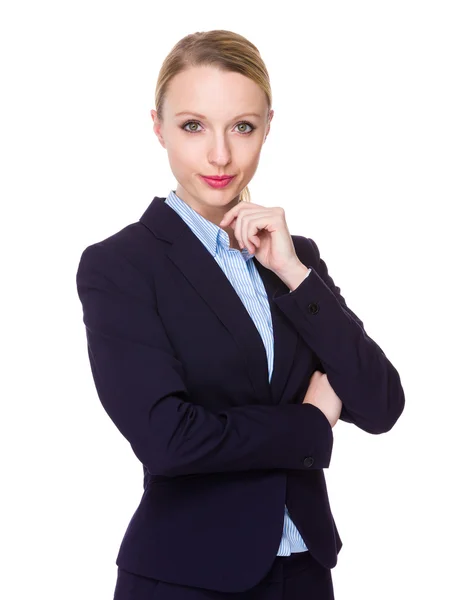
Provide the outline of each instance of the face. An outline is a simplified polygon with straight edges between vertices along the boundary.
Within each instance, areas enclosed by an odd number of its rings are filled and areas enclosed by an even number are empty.
[[[167,151],[171,169],[178,183],[175,193],[204,217],[217,225],[228,210],[238,203],[238,195],[252,178],[257,168],[262,146],[270,128],[270,124],[274,111],[269,111],[265,94],[255,82],[239,73],[221,71],[214,67],[193,67],[177,75],[170,81],[163,107],[163,120],[159,121],[155,110],[151,111],[153,129],[161,144]],[[212,188],[201,176],[214,176],[233,175],[231,182],[222,188]]]

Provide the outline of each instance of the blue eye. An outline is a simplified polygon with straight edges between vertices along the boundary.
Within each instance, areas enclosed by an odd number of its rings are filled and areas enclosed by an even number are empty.
[[[191,120],[182,125],[181,128],[182,129],[187,132],[192,134],[195,133],[199,133],[199,130],[193,129],[195,130],[192,130],[186,129],[187,125],[194,124],[200,125],[199,121]],[[250,123],[246,121],[242,121],[237,124],[237,128],[240,125],[246,125],[250,127],[251,129],[250,131],[240,132],[243,135],[248,135],[252,133],[256,128]]]

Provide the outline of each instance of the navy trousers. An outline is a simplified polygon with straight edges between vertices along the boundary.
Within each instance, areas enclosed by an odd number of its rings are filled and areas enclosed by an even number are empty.
[[[334,600],[334,594],[331,571],[323,566],[311,556],[309,552],[305,551],[287,556],[276,556],[271,569],[262,580],[254,587],[244,592],[236,593],[229,593],[193,587],[172,584],[134,574],[118,567],[116,586],[113,600],[292,600]]]

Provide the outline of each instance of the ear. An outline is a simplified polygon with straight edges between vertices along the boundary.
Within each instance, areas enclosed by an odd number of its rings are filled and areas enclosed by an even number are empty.
[[[161,132],[161,129],[162,125],[158,118],[157,113],[155,110],[151,110],[150,112],[152,120],[153,120],[153,130],[163,148],[166,148],[165,142]]]
[[[274,114],[274,110],[271,110],[268,116],[268,121],[267,128],[264,140],[265,141],[267,136],[268,136],[270,129],[270,124]]]

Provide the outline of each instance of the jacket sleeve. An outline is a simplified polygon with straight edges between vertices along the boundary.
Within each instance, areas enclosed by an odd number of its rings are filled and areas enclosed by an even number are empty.
[[[303,255],[311,257],[301,262],[312,269],[310,273],[291,294],[282,292],[280,287],[273,296],[273,301],[289,320],[321,362],[331,386],[343,404],[340,419],[354,424],[364,431],[374,434],[385,433],[393,427],[404,409],[405,397],[398,372],[375,341],[367,335],[363,323],[349,307],[332,279],[315,243],[311,238],[306,238],[306,243],[310,243],[310,251]]]
[[[309,470],[327,468],[330,462],[333,442],[332,426],[321,410],[310,404],[260,405],[243,405],[214,413],[193,402],[186,387],[183,366],[174,352],[157,309],[154,288],[129,260],[101,241],[86,248],[81,255],[76,277],[77,288],[83,311],[89,360],[98,396],[105,410],[120,432],[129,442],[135,454],[152,475],[177,476],[192,474],[260,469],[294,469]]]

